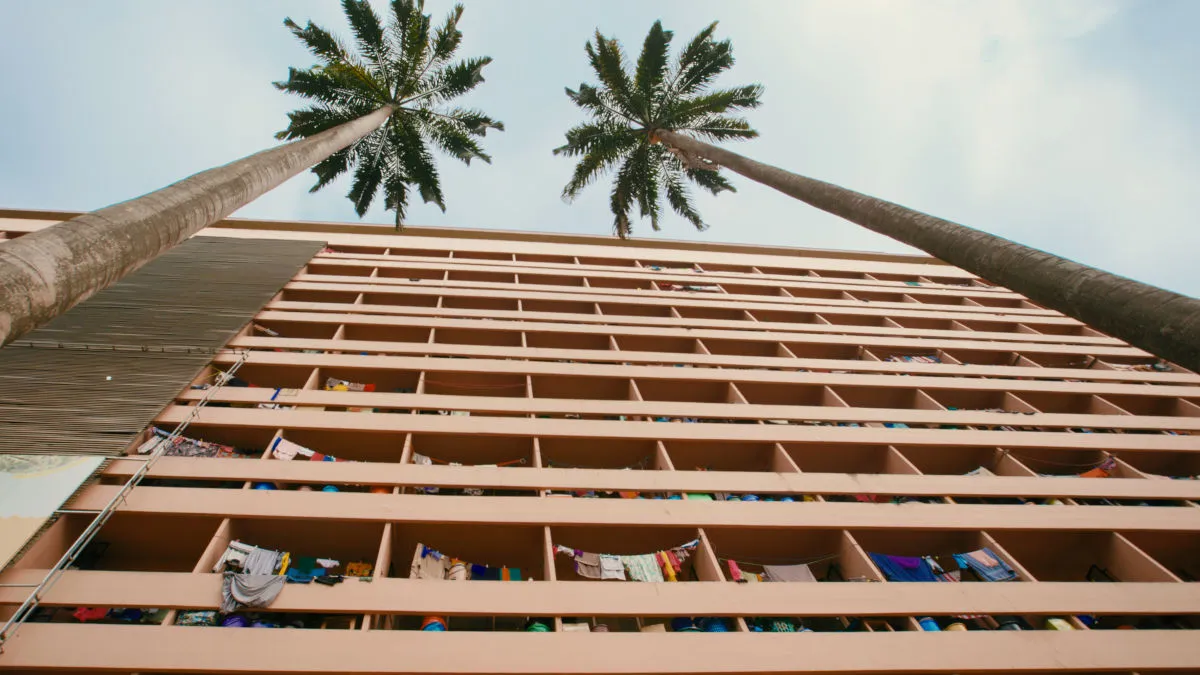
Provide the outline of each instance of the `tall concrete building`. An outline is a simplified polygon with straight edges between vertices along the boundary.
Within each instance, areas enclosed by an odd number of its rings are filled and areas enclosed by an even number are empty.
[[[0,671],[343,673],[1200,673],[1200,560],[1200,377],[934,259],[918,256],[469,230],[230,220],[217,225],[0,353],[0,453],[93,463],[62,485],[25,491],[59,499],[23,525],[0,581],[0,620],[7,621]],[[0,229],[10,238],[54,223],[63,213],[0,212]],[[27,469],[9,484],[33,486],[46,471]]]

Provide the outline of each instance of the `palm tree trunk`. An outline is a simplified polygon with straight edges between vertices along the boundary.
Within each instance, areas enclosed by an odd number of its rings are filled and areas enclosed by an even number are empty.
[[[986,280],[1018,292],[1038,304],[1079,320],[1094,328],[1193,371],[1200,371],[1200,300],[1096,269],[1049,253],[832,184],[798,175],[674,132],[657,131],[658,139],[686,154],[708,160],[825,211],[916,248]]]
[[[374,112],[314,136],[260,152],[219,167],[207,170],[143,196],[88,213],[0,245],[0,344],[5,344],[60,314],[179,243],[379,127],[393,111],[385,105]]]

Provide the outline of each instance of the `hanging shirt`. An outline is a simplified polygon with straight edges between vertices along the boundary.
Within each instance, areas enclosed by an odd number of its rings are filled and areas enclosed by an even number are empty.
[[[619,556],[606,554],[600,554],[601,579],[605,580],[609,579],[622,581],[626,580],[625,568]]]
[[[937,578],[924,559],[917,557],[897,556],[869,553],[870,558],[878,567],[888,581],[903,582],[936,582]]]
[[[804,564],[797,565],[763,565],[766,580],[770,582],[816,582],[818,581],[808,565]]]
[[[410,570],[410,578],[442,580],[446,579],[450,564],[450,559],[442,555],[438,552],[421,544],[417,544],[417,549]]]
[[[653,554],[640,554],[642,555],[621,556],[621,560],[630,579],[635,581],[648,582],[663,582],[664,580],[661,570]]]
[[[580,552],[573,555],[576,563],[575,570],[578,575],[585,578],[599,580],[603,578],[600,555],[595,553]]]

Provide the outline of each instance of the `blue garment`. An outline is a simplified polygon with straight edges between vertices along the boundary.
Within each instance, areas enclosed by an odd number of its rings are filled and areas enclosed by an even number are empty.
[[[989,548],[985,547],[979,551],[973,552],[985,554],[997,563],[992,566],[983,565],[969,554],[955,554],[954,557],[961,567],[969,568],[977,574],[983,581],[1017,581],[1017,573]]]
[[[319,566],[310,570],[305,570],[293,567],[289,567],[285,574],[287,583],[300,583],[304,584],[312,582],[317,577],[322,577],[326,575],[326,570]]]
[[[899,582],[936,582],[937,579],[932,570],[924,559],[917,557],[894,556],[882,554],[868,553],[872,560],[878,567],[888,581]]]

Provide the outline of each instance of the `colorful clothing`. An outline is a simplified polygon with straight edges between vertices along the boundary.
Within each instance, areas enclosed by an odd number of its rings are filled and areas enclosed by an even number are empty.
[[[634,581],[649,582],[664,582],[662,571],[656,561],[656,556],[652,554],[642,554],[640,555],[622,556],[620,557],[629,578]]]

